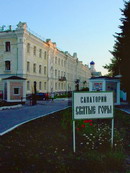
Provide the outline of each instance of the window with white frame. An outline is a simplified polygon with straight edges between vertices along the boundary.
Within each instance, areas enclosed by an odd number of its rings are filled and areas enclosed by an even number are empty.
[[[57,77],[57,69],[55,69],[55,77]]]
[[[5,42],[5,50],[6,52],[10,52],[11,50],[11,45],[9,41]]]
[[[66,84],[64,84],[64,90],[66,90]]]
[[[27,72],[30,72],[30,62],[27,62]]]
[[[33,55],[37,56],[36,55],[36,46],[34,46],[33,53]]]
[[[66,66],[66,62],[64,60],[64,68]]]
[[[36,64],[33,64],[33,72],[36,73]]]
[[[60,69],[58,72],[58,76],[60,79]]]
[[[30,53],[30,43],[27,43],[27,53]]]
[[[48,89],[47,88],[47,84],[48,83],[44,82],[44,90]]]
[[[59,91],[60,89],[60,82],[59,84]]]
[[[30,88],[30,81],[27,81],[27,89],[29,92]]]
[[[55,90],[57,90],[57,83],[55,83]]]
[[[5,61],[5,69],[6,71],[10,71],[11,69],[11,62],[9,61]]]
[[[61,83],[61,88],[63,91],[63,83]]]
[[[15,89],[14,87],[14,93],[12,94],[16,95],[20,95],[20,88],[16,87]]]
[[[47,57],[47,52],[45,50],[44,54],[44,58],[46,61]]]
[[[60,57],[58,60],[58,65],[60,65]]]
[[[61,60],[61,65],[63,68],[63,60]]]
[[[48,74],[47,73],[47,68],[48,67],[44,66],[44,75]]]
[[[41,59],[42,55],[42,49],[39,49],[39,56]]]
[[[42,82],[40,80],[39,85],[39,90],[42,90]]]
[[[55,57],[55,64],[57,64],[57,57]]]
[[[42,72],[42,65],[39,65],[39,74],[43,73]]]

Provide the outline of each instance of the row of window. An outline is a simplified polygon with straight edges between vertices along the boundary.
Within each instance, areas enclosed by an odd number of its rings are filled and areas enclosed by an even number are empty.
[[[66,76],[66,73],[62,71],[55,69],[55,77]],[[33,73],[36,73],[37,71],[37,66],[35,62],[33,65]],[[38,73],[41,74],[42,74],[42,65],[39,65],[38,68]],[[43,69],[43,74],[46,75],[47,73],[47,68],[45,65]],[[27,62],[27,72],[30,72],[30,62]],[[53,72],[52,75],[53,77]]]
[[[39,85],[39,90],[43,90],[42,89],[46,90],[47,88],[47,84],[48,83],[44,82],[44,86],[42,86],[42,82],[40,80]],[[29,92],[31,88],[31,84],[30,81],[27,81],[27,89]]]
[[[37,66],[35,62],[33,65],[33,73],[36,73],[37,71]],[[39,74],[42,74],[42,65],[40,65],[39,64],[38,69]],[[47,68],[48,67],[44,66],[43,71],[44,75],[48,74],[47,73]],[[30,62],[27,62],[27,72],[30,72]]]
[[[41,48],[39,49],[38,50],[36,46],[33,46],[33,55],[36,56],[38,55],[41,59],[44,55],[44,58],[46,61],[47,57],[47,52],[45,50],[43,54],[43,50]],[[31,51],[31,47],[30,43],[27,43],[27,53],[30,53]]]
[[[66,66],[66,62],[65,61],[64,62],[62,58],[62,60],[59,58],[55,57],[55,64],[62,65],[60,66],[65,67]],[[11,50],[11,45],[9,41],[5,42],[5,50],[6,52],[10,52]],[[37,48],[35,45],[33,48],[33,55],[35,55],[36,57],[37,53]],[[38,52],[40,58],[42,58],[43,54],[43,52],[41,48],[40,48]],[[29,42],[28,44],[27,42],[27,53],[30,53],[30,47],[31,47]],[[47,53],[48,52],[44,51],[44,58],[46,61],[47,57]]]
[[[35,45],[33,48],[33,55],[36,56],[38,52],[40,58],[42,58],[42,54],[43,54],[41,47],[37,52],[37,48]],[[63,62],[63,58],[62,60],[59,58],[55,57],[55,64],[62,65],[60,66],[65,67],[66,64],[64,60]],[[31,46],[30,43],[27,43],[27,53],[30,53]],[[44,55],[44,59],[48,58],[47,57],[47,53],[45,50]]]
[[[41,81],[37,83],[38,85],[37,86],[37,90],[47,90],[47,82],[41,82]],[[55,83],[55,90],[66,90],[66,84],[60,83]],[[31,89],[31,82],[29,81],[27,81],[27,90],[30,91]]]
[[[5,50],[6,52],[10,52],[11,50],[11,44],[8,40],[6,43],[5,41]],[[33,48],[33,55],[37,56],[35,55],[37,55],[37,49],[35,45]],[[39,57],[42,58],[42,53],[43,55],[42,49],[39,49]],[[28,43],[27,46],[27,52],[30,53],[30,43]],[[45,50],[44,54],[44,58],[46,61],[47,57],[47,53]]]
[[[62,71],[55,69],[55,77],[66,76],[66,73]],[[5,71],[10,71],[11,69],[11,62],[9,61],[5,61]],[[37,66],[35,62],[33,65],[33,73],[36,73],[37,71]],[[42,65],[39,65],[38,70],[39,74],[42,74]],[[46,75],[47,73],[47,68],[45,65],[43,69],[43,74]],[[30,62],[27,62],[27,72],[30,72]]]
[[[62,60],[59,58],[55,57],[55,64],[62,65],[60,66],[65,67],[66,66],[66,62],[65,61],[64,62],[62,58]]]
[[[62,71],[55,69],[55,77],[59,77],[62,76],[63,77],[64,76],[65,78],[66,74],[66,73]]]

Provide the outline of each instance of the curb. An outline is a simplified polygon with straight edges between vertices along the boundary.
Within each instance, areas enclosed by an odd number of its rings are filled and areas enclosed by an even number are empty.
[[[22,107],[22,104],[17,104],[19,105],[8,106],[0,107],[0,110],[4,110],[11,109],[18,108]]]

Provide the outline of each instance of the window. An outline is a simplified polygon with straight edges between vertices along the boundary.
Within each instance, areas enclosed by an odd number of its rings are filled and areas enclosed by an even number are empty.
[[[39,74],[41,74],[42,67],[43,66],[39,65]]]
[[[6,52],[10,52],[11,49],[10,42],[6,42],[5,45],[5,50]]]
[[[31,82],[27,81],[27,89],[29,92],[30,88],[30,83]]]
[[[27,53],[30,53],[30,43],[27,43]]]
[[[36,73],[36,64],[33,64],[33,72]]]
[[[39,56],[41,59],[42,55],[42,49],[39,49]]]
[[[20,93],[20,88],[14,88],[14,95],[19,95]]]
[[[30,70],[30,62],[27,62],[27,72],[31,71]]]
[[[62,68],[63,66],[63,59],[61,62]]]
[[[66,62],[64,60],[64,68],[66,66]]]
[[[55,77],[57,77],[57,70],[55,68]]]
[[[66,90],[66,84],[64,84],[64,90]]]
[[[34,46],[33,54],[36,56],[36,46]]]
[[[42,82],[40,80],[39,85],[39,90],[43,89],[42,88]]]
[[[48,83],[44,82],[44,90],[48,89],[47,88],[47,84]]]
[[[55,90],[57,90],[57,83],[55,83]]]
[[[58,76],[60,79],[60,69],[58,72]]]
[[[57,64],[57,57],[55,57],[55,64]]]
[[[63,91],[63,83],[61,83],[61,88]]]
[[[48,67],[44,66],[44,75],[48,74],[47,73],[47,68]]]
[[[5,70],[7,70],[7,71],[11,70],[11,62],[9,61],[5,61]]]
[[[46,61],[47,57],[47,52],[45,50],[44,54],[44,58]]]
[[[58,60],[58,65],[60,65],[60,57]]]
[[[60,89],[60,82],[59,84],[59,91]]]

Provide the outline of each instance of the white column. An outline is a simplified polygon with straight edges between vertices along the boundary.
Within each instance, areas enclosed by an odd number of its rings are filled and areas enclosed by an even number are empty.
[[[92,85],[93,83],[90,79],[89,81],[89,91],[92,91]]]
[[[17,40],[18,46],[17,56],[18,60],[18,69],[17,73],[20,74],[25,74],[26,72],[26,68],[25,53],[26,47],[25,43],[25,39],[22,35],[21,37],[18,37],[18,42]]]
[[[106,81],[104,81],[106,80],[102,81],[102,91],[106,91]]]
[[[117,96],[117,104],[120,105],[120,82],[118,80],[117,85],[117,94],[116,92]]]
[[[25,79],[23,82],[23,101],[26,101],[26,92],[27,88],[26,81]]]
[[[10,101],[10,81],[7,81],[7,101]]]

